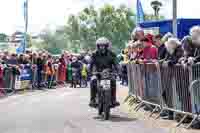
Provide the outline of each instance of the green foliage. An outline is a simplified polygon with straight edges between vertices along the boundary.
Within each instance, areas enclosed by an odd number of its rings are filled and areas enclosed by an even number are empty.
[[[114,50],[117,50],[124,47],[128,39],[129,41],[130,33],[135,26],[134,20],[132,19],[134,15],[131,11],[131,10],[124,6],[123,5],[118,8],[116,8],[113,6],[109,5],[105,5],[105,6],[97,10],[95,10],[93,6],[89,6],[89,7],[82,10],[78,15],[69,17],[66,27],[66,32],[69,42],[70,40],[71,46],[72,48],[77,46],[81,49],[94,49],[95,47],[95,42],[99,37],[104,36],[108,38],[112,41]]]
[[[65,26],[61,27],[54,32],[51,32],[48,28],[43,31],[40,36],[42,40],[41,44],[37,44],[40,48],[45,49],[52,53],[56,54],[60,54],[61,50],[66,50],[74,52],[79,52],[83,50],[94,50],[96,46],[95,45],[96,40],[100,37],[104,36],[112,41],[112,47],[115,52],[120,52],[120,49],[124,48],[126,43],[130,38],[130,34],[135,27],[135,15],[130,9],[123,5],[117,8],[108,4],[99,9],[96,9],[92,6],[87,7],[77,14],[69,16]],[[146,13],[145,18],[146,20],[150,20],[155,19],[153,15],[147,15]]]
[[[44,49],[48,51],[53,54],[59,54],[64,50],[67,48],[68,48],[67,45],[66,35],[62,32],[64,31],[58,31],[54,32],[54,33],[49,30],[48,29],[48,28],[44,30],[40,35],[41,41],[37,42],[33,42],[33,46],[35,46],[40,49]]]
[[[0,33],[0,42],[7,42],[8,40],[7,41],[8,37],[6,34],[2,33]]]

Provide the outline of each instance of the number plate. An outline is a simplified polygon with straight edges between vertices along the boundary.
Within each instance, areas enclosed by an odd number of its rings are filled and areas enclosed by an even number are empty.
[[[111,83],[111,81],[109,80],[101,80],[101,86],[104,87],[102,88],[107,90],[110,89]]]

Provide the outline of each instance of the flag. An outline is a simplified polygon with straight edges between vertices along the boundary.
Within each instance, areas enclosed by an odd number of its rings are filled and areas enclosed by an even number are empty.
[[[144,13],[142,5],[140,0],[137,0],[136,8],[137,12],[136,10],[137,14],[137,24],[138,24],[144,21]]]

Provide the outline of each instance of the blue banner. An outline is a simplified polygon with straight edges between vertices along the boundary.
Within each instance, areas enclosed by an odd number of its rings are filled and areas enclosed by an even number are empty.
[[[137,0],[136,8],[137,16],[137,24],[138,24],[144,21],[144,13],[142,5],[140,0]]]
[[[20,80],[32,80],[32,70],[30,66],[25,66],[24,69],[21,70],[20,75]]]

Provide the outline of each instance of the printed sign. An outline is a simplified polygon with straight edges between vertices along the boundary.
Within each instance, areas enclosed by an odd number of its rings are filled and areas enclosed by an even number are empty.
[[[144,28],[144,33],[146,34],[150,34],[155,35],[159,34],[159,27],[154,27],[150,28]]]
[[[32,73],[31,68],[25,68],[21,70],[20,75],[20,79],[23,80],[32,80]]]

